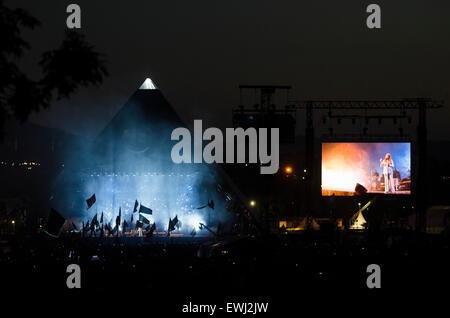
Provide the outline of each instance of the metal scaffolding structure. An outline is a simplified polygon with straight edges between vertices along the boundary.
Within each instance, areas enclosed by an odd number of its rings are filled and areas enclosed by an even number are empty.
[[[308,192],[306,205],[307,213],[311,212],[311,203],[314,173],[314,133],[313,114],[315,110],[329,110],[329,118],[343,119],[347,118],[358,119],[365,119],[367,124],[369,119],[378,118],[379,120],[389,118],[395,120],[399,118],[409,118],[407,112],[418,111],[417,140],[417,153],[416,157],[417,163],[417,178],[415,190],[413,194],[417,208],[416,229],[422,231],[425,229],[427,201],[426,188],[427,148],[427,128],[426,115],[428,109],[436,109],[444,107],[443,101],[438,101],[426,98],[407,98],[409,99],[391,100],[298,100],[290,101],[287,107],[290,110],[305,110],[306,165],[309,172],[306,180],[308,184],[306,188]],[[375,111],[385,112],[391,110],[401,110],[400,114],[391,115],[381,114],[377,115],[345,114],[338,114],[343,110],[347,111],[350,110],[358,112]],[[333,115],[332,112],[339,112]]]
[[[383,140],[410,141],[416,144],[414,159],[416,176],[415,187],[412,192],[417,215],[416,220],[416,229],[420,231],[425,230],[425,214],[427,206],[426,183],[427,157],[427,126],[426,117],[428,109],[438,109],[444,107],[444,102],[427,98],[409,98],[394,100],[385,99],[377,100],[346,99],[340,100],[289,100],[290,85],[240,85],[240,105],[232,111],[233,115],[233,126],[246,128],[251,127],[280,127],[281,137],[280,142],[293,142],[295,135],[295,119],[297,110],[305,110],[305,142],[306,150],[305,155],[306,171],[308,172],[305,176],[305,207],[307,215],[312,215],[312,205],[315,187],[314,180],[319,175],[315,172],[314,153],[315,155],[314,143],[315,137],[314,112],[326,112],[324,123],[328,120],[336,120],[339,125],[344,120],[351,120],[354,125],[358,121],[366,121],[361,134],[357,135],[335,135],[345,139],[357,141],[362,140],[379,141]],[[403,128],[399,127],[399,135],[375,135],[367,133],[369,122],[374,120],[381,124],[383,120],[390,119],[395,125],[405,118],[411,125],[414,111],[418,115],[417,130],[417,136],[408,136],[403,133]],[[277,91],[286,92],[286,105],[278,109],[274,103],[274,96]],[[244,107],[243,102],[243,92],[254,91],[253,107]],[[330,133],[327,137],[333,137],[333,129],[329,127]]]

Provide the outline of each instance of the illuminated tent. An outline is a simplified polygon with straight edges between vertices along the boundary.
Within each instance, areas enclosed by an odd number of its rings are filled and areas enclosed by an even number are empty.
[[[303,218],[299,225],[294,229],[299,230],[304,230],[308,229],[308,225],[311,229],[315,230],[319,230],[320,228],[320,226],[317,221],[313,218],[310,219],[310,224],[307,216],[306,218]]]
[[[58,198],[59,210],[64,211],[71,217],[82,219],[87,218],[87,213],[94,214],[98,211],[104,211],[107,222],[113,219],[121,206],[126,219],[130,219],[136,199],[143,205],[154,211],[149,217],[151,222],[155,222],[158,228],[165,229],[169,219],[177,215],[182,224],[180,231],[189,233],[201,223],[211,220],[210,225],[226,222],[225,197],[231,198],[225,191],[223,180],[214,165],[202,164],[174,164],[171,158],[171,150],[176,141],[171,141],[171,133],[175,128],[186,127],[160,91],[150,79],[146,79],[139,89],[135,92],[81,156],[73,156],[56,188],[61,189]],[[97,201],[87,212],[84,199],[92,194],[96,194]],[[195,208],[211,200],[216,203],[212,214],[210,207],[199,211]]]
[[[352,218],[351,220],[350,229],[356,230],[359,229],[365,229],[366,220],[365,219],[363,216],[362,211],[358,211]]]
[[[320,226],[317,221],[313,218],[311,222],[311,228],[315,230],[319,230],[320,228]]]

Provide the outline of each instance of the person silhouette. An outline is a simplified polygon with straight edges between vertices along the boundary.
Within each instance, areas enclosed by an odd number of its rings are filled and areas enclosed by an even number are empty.
[[[380,159],[380,165],[383,169],[383,170],[385,189],[384,193],[395,193],[393,174],[394,163],[393,161],[390,153],[386,153],[385,157],[384,159]]]

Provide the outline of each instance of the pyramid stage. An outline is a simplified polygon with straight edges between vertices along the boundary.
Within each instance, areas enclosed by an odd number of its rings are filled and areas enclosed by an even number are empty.
[[[70,154],[65,168],[55,184],[55,195],[51,205],[63,214],[66,219],[73,220],[77,226],[91,219],[96,215],[104,214],[104,221],[113,226],[120,209],[122,220],[127,220],[129,228],[133,228],[138,216],[133,209],[135,200],[154,211],[148,219],[160,229],[167,229],[169,220],[177,216],[180,223],[179,232],[188,235],[202,223],[215,228],[220,225],[229,224],[231,215],[226,209],[227,204],[233,199],[233,194],[216,167],[208,164],[177,164],[172,161],[171,150],[175,141],[171,141],[171,133],[175,128],[186,127],[183,122],[154,83],[148,78],[116,114],[92,143],[77,153]],[[96,194],[96,203],[86,211],[86,199]],[[216,205],[212,208],[198,209],[212,200]]]

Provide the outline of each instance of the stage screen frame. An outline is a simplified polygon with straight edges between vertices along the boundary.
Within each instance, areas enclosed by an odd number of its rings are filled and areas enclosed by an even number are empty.
[[[355,195],[355,188],[358,183],[363,186],[362,190],[366,189],[369,194],[380,194],[384,196],[410,196],[414,187],[413,168],[414,166],[412,152],[413,143],[409,140],[395,141],[359,141],[339,140],[335,141],[325,140],[321,140],[321,193],[322,197],[328,197],[333,195],[346,197]],[[352,170],[364,169],[366,172],[359,182],[355,180],[353,188],[350,185],[351,180],[356,178],[354,177],[346,178],[348,179],[341,188],[333,187],[333,180],[323,180],[331,175],[336,178],[335,172],[325,171],[330,164],[329,159],[330,153],[324,155],[324,151],[330,151],[330,149],[324,150],[325,145],[335,148],[340,145],[344,147],[342,157],[346,153],[351,153],[356,149],[347,149],[353,146],[365,145],[376,159],[371,159],[367,167],[362,167],[358,164],[362,159],[355,161],[349,160]],[[400,172],[400,178],[397,177],[394,181],[395,193],[389,193],[385,194],[383,169],[380,165],[379,159],[384,159],[386,154],[391,150],[392,161],[395,163],[393,168]],[[375,168],[379,176],[377,182],[373,184],[375,177],[371,174]],[[396,157],[402,157],[401,164],[397,165],[396,161]],[[390,144],[395,149],[383,148],[389,146]],[[344,160],[338,156],[337,160]],[[402,151],[406,153],[398,155]],[[332,151],[338,151],[336,148]],[[382,154],[383,150],[386,153]]]

